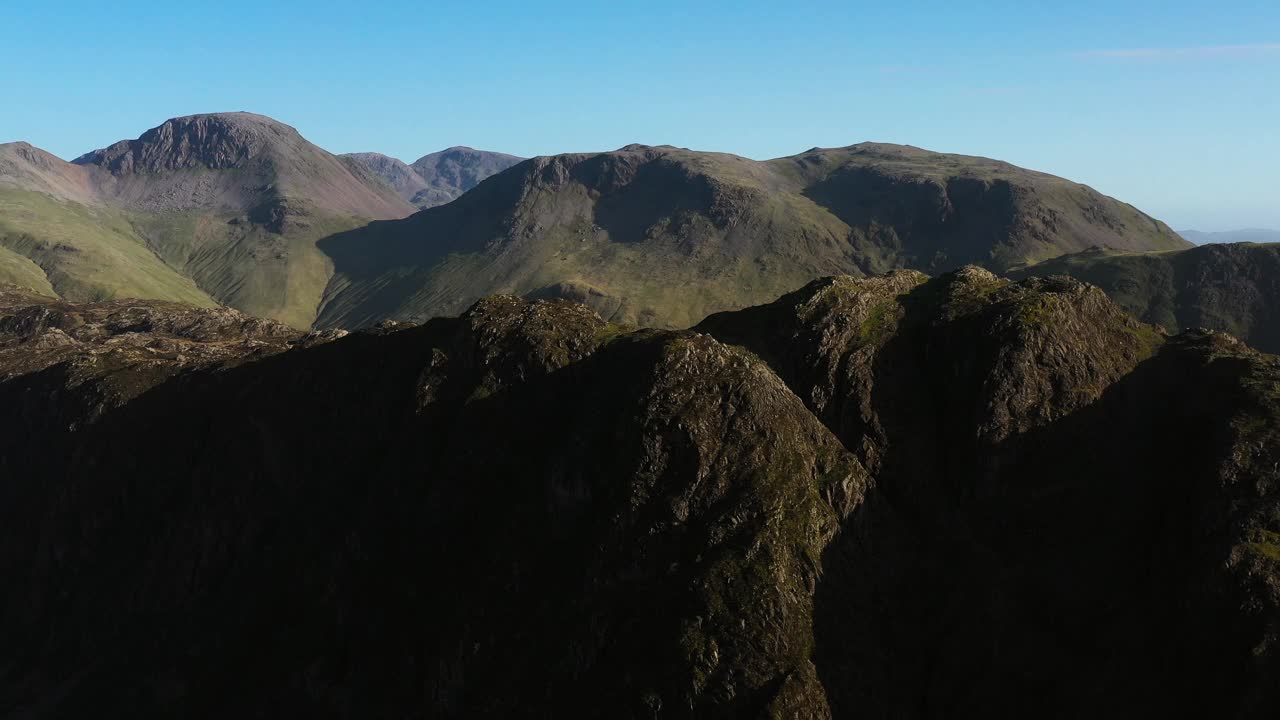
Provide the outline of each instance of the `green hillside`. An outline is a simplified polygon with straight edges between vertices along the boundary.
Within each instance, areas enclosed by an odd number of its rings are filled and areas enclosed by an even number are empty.
[[[216,305],[215,301],[192,280],[156,256],[137,233],[128,212],[58,200],[46,194],[14,190],[0,190],[0,245],[5,251],[0,266],[3,280],[73,300],[98,300],[119,297],[177,300],[199,306]]]
[[[837,273],[864,275],[901,267],[936,273],[974,262],[996,270],[1101,244],[1124,249],[1176,249],[1190,245],[1160,222],[1084,186],[991,160],[933,153],[914,148],[868,144],[761,162],[731,155],[664,147],[630,146],[615,152],[534,158],[493,177],[449,205],[427,210],[403,221],[378,223],[321,242],[337,269],[317,322],[323,326],[357,326],[389,317],[418,319],[459,312],[481,295],[496,293],[576,299],[616,321],[671,327],[689,326],[712,312],[756,304],[814,278]]]
[[[972,263],[998,272],[1097,246],[1123,251],[1177,250],[1190,245],[1157,220],[1080,184],[984,158],[941,154],[905,146],[866,143],[762,162],[727,154],[637,145],[606,153],[557,155],[518,162],[515,157],[457,147],[427,156],[409,166],[376,153],[334,157],[280,122],[248,112],[184,116],[68,163],[25,143],[0,144],[0,278],[72,299],[139,297],[225,305],[300,327],[359,327],[387,319],[421,319],[460,312],[481,296],[497,293],[583,301],[611,320],[657,327],[689,327],[711,313],[758,304],[816,278],[836,274],[867,276],[902,267],[934,275]]]
[[[403,217],[414,209],[375,176],[316,147],[287,125],[248,112],[176,117],[132,140],[122,141],[68,163],[21,142],[0,146],[0,246],[6,251],[0,266],[0,279],[52,293],[69,300],[135,298],[175,300],[203,306],[221,304],[304,328],[310,327],[332,271],[332,261],[315,246],[321,238],[361,226],[372,219]]]

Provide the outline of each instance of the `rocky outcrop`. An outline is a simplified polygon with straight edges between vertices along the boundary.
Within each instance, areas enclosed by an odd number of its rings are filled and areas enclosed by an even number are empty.
[[[1064,278],[1011,283],[974,268],[928,282],[912,275],[822,281],[766,307],[712,317],[698,328],[762,355],[857,456],[874,477],[872,489],[823,556],[823,581],[816,593],[816,660],[834,715],[890,717],[1162,714],[1262,717],[1276,709],[1274,635],[1276,566],[1260,559],[1271,546],[1241,550],[1276,527],[1278,472],[1266,462],[1278,452],[1275,413],[1280,366],[1228,336],[1196,332],[1170,339],[1119,311],[1098,289]]]
[[[243,167],[271,143],[296,141],[296,131],[263,117],[247,113],[227,113],[190,116],[172,119],[146,132],[136,140],[123,140],[103,149],[91,152],[75,160],[76,164],[99,166],[118,176],[135,173],[154,173],[195,168],[219,170]]]
[[[107,171],[115,181],[102,184],[101,191],[112,203],[146,211],[241,210],[266,202],[286,199],[305,203],[322,214],[347,214],[368,219],[404,217],[413,209],[382,184],[362,182],[343,161],[307,141],[294,128],[267,117],[249,112],[203,114],[170,119],[133,140],[124,140],[76,159],[73,164]]]
[[[1280,615],[1280,471],[1280,366],[1226,335],[1198,332],[1170,337],[1125,315],[1097,289],[1069,279],[1007,281],[974,267],[930,281],[916,272],[821,280],[766,306],[714,316],[692,331],[632,330],[569,301],[487,297],[459,317],[310,341],[232,316],[152,307],[145,322],[106,306],[61,308],[102,328],[37,368],[0,351],[0,426],[6,482],[0,486],[0,559],[17,589],[0,606],[0,708],[19,714],[398,716],[849,717],[1164,715],[1271,717],[1280,703],[1274,642]],[[124,338],[239,348],[255,339],[268,349],[188,358],[139,351],[114,363],[81,360]],[[50,304],[25,297],[0,306],[2,337],[29,344],[75,322],[40,319]],[[53,400],[110,382],[141,388],[91,412]]]

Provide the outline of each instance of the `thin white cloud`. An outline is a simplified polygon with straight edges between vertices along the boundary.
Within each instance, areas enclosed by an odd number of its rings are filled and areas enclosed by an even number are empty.
[[[1148,60],[1200,59],[1209,58],[1245,58],[1275,55],[1280,56],[1280,43],[1226,45],[1168,48],[1139,48],[1094,50],[1077,53],[1076,57],[1087,59],[1110,59],[1123,60],[1127,59]]]

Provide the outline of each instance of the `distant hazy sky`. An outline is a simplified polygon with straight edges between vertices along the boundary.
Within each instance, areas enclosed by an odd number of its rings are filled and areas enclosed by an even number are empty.
[[[1193,2],[1162,0],[863,2],[656,0],[635,3],[531,1],[403,2],[243,2],[0,0],[0,141],[23,139],[67,158],[141,132],[174,115],[242,109],[274,116],[332,152],[376,150],[410,161],[429,151],[460,144],[527,155],[612,149],[633,142],[676,145],[766,158],[869,140],[912,144],[935,150],[990,156],[1083,181],[1182,228],[1280,227],[1280,0]]]

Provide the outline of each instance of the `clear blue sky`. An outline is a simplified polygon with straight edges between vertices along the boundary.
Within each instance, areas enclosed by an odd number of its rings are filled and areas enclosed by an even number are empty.
[[[295,126],[309,139],[334,152],[376,150],[408,160],[455,143],[525,155],[612,149],[633,142],[662,143],[766,158],[871,139],[995,157],[1090,184],[1183,228],[1280,227],[1280,4],[1277,0],[1012,2],[809,2],[805,0],[645,2],[266,2],[75,2],[0,0],[5,42],[0,72],[0,141],[24,139],[66,158],[142,132],[173,115],[241,109],[267,114]]]

